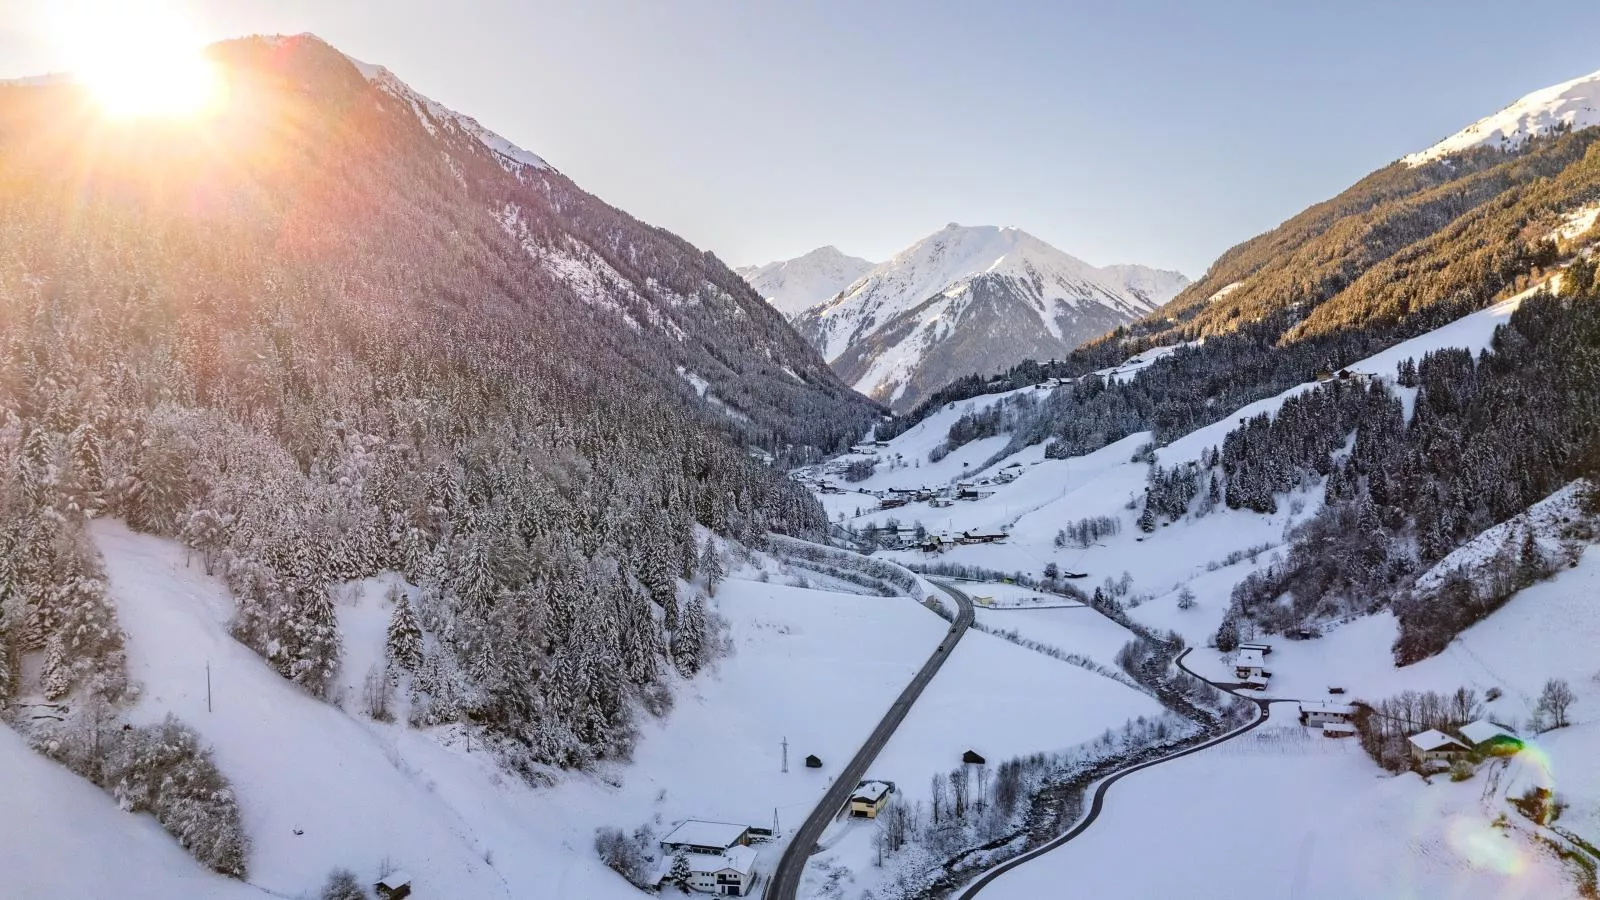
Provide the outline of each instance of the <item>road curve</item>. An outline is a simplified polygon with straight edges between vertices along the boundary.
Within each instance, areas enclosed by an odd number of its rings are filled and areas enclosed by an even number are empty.
[[[1113,784],[1124,777],[1146,768],[1174,760],[1215,746],[1255,729],[1266,721],[1270,715],[1270,702],[1239,694],[1230,689],[1218,686],[1222,690],[1256,703],[1260,714],[1245,725],[1205,742],[1167,756],[1141,763],[1113,773],[1097,783],[1088,812],[1069,830],[1055,839],[986,872],[957,896],[957,900],[971,900],[985,887],[1010,870],[1039,857],[1068,843],[1090,827],[1102,811],[1106,794]],[[1179,668],[1196,677],[1201,677],[1184,666],[1182,661],[1189,651],[1185,649],[1175,661]]]
[[[924,689],[951,654],[974,620],[974,610],[970,598],[957,588],[929,580],[957,602],[958,613],[949,633],[893,704],[860,749],[836,778],[823,798],[795,833],[779,862],[764,896],[770,900],[795,900],[805,865],[827,825],[844,806],[868,768],[903,720]]]

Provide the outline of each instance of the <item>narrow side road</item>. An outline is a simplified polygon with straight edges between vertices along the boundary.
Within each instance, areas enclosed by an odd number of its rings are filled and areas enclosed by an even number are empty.
[[[795,900],[804,868],[826,826],[843,807],[870,765],[905,717],[926,686],[942,666],[974,620],[974,610],[970,597],[959,589],[929,580],[956,601],[959,609],[952,628],[939,646],[896,700],[860,749],[837,777],[829,790],[793,836],[774,873],[765,895],[770,900]]]
[[[1222,690],[1255,702],[1260,713],[1248,723],[1205,742],[1166,756],[1134,765],[1109,775],[1096,785],[1088,812],[1069,830],[1053,840],[1004,863],[985,873],[957,896],[957,900],[972,900],[982,889],[1007,872],[1066,844],[1088,829],[1101,813],[1108,790],[1117,781],[1140,770],[1187,756],[1229,741],[1258,727],[1270,717],[1270,706],[1268,701],[1242,695],[1220,685],[1215,685]],[[1196,677],[1200,677],[1183,665],[1183,658],[1190,651],[1186,650],[1174,660],[1179,668]]]

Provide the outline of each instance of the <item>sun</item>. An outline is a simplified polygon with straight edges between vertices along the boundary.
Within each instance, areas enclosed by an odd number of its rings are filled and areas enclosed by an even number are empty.
[[[216,110],[223,100],[224,86],[215,66],[204,55],[203,42],[172,8],[162,3],[133,0],[69,3],[70,12],[58,18],[54,29],[69,55],[74,76],[107,117],[118,119],[151,118],[190,118]]]

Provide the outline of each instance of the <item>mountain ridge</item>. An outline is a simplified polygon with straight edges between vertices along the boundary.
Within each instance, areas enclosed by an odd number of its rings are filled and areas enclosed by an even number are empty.
[[[1034,355],[1063,356],[1078,345],[1155,310],[1189,282],[1182,274],[1135,265],[1093,266],[1015,227],[951,225],[919,240],[850,284],[836,296],[795,316],[795,325],[845,380],[861,392],[903,411],[936,387],[967,373],[993,374]]]

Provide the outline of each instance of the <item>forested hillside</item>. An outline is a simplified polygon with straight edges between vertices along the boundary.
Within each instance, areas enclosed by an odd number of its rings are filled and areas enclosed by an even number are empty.
[[[880,411],[842,385],[768,306],[718,260],[587,195],[559,173],[488,145],[471,127],[364,73],[326,43],[304,37],[234,41],[211,49],[228,79],[228,110],[203,123],[98,122],[71,84],[0,88],[0,664],[0,694],[116,701],[123,691],[119,634],[83,524],[91,515],[121,517],[138,530],[179,538],[231,587],[239,607],[233,634],[313,695],[324,690],[341,654],[329,585],[392,568],[424,588],[414,636],[401,635],[429,721],[473,721],[522,772],[628,754],[635,708],[667,708],[666,672],[695,673],[716,625],[679,608],[675,581],[698,567],[695,523],[752,542],[770,530],[812,535],[824,524],[816,501],[748,454],[756,446],[784,460],[815,458],[855,439]]]

